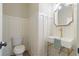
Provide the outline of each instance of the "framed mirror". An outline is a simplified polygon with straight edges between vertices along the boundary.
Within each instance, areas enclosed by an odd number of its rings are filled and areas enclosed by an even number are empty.
[[[73,5],[71,4],[68,5],[64,4],[60,4],[56,10],[55,9],[54,18],[55,16],[54,20],[55,18],[54,22],[56,26],[65,26],[70,25],[73,21]]]

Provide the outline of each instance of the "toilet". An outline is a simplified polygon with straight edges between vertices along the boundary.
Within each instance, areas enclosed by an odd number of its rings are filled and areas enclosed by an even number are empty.
[[[23,39],[22,41],[22,37],[18,36],[19,37],[14,37],[12,41],[13,41],[13,47],[14,45],[13,50],[13,51],[16,56],[23,56],[24,50],[25,52],[25,47],[22,43]]]

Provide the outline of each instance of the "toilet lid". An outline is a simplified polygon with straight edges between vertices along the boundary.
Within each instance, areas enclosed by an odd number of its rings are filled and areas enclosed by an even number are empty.
[[[17,45],[19,46],[15,46],[14,49],[14,53],[23,53],[25,50],[25,46],[23,45]]]

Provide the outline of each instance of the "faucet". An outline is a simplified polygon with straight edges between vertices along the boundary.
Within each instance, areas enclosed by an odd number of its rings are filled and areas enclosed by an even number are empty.
[[[61,25],[60,30],[60,37],[63,37],[63,29]]]

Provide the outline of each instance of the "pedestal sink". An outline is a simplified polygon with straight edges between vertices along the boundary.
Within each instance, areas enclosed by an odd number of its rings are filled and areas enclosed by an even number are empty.
[[[48,42],[53,43],[54,43],[54,39],[56,39],[61,40],[61,44],[63,47],[70,48],[74,45],[73,44],[74,39],[72,38],[63,37],[61,38],[62,37],[53,36],[49,36],[48,38]]]

